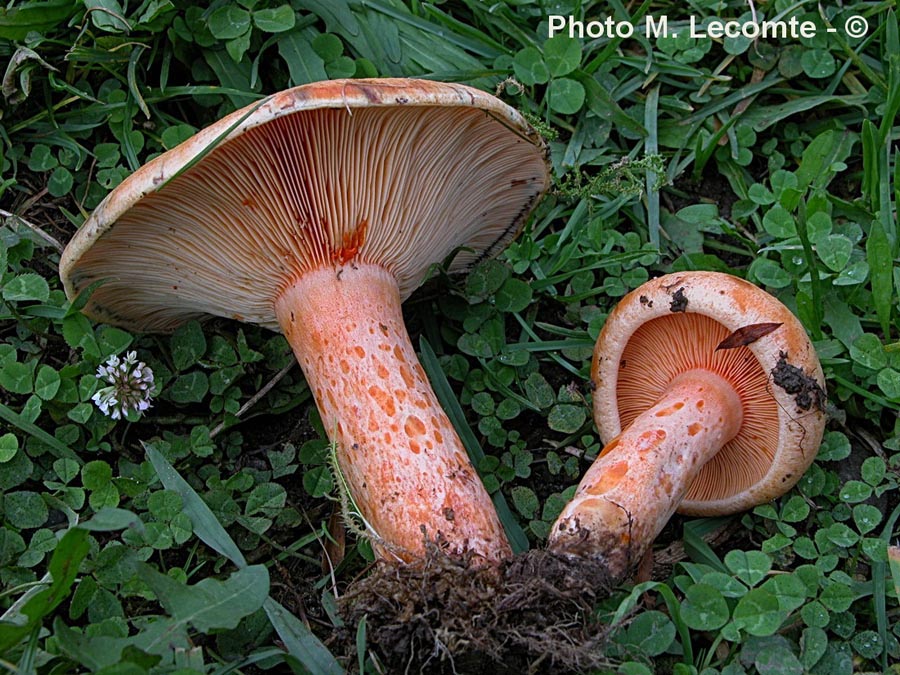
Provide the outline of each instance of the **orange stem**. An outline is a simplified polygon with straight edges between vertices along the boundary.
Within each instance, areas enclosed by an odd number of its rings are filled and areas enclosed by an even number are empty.
[[[573,499],[561,513],[551,531],[550,546],[554,551],[600,559],[606,564],[613,578],[623,579],[633,568],[673,514],[702,466],[739,432],[743,417],[739,396],[725,378],[706,370],[696,368],[675,378],[657,402],[633,421],[619,436],[608,443],[583,478]]]
[[[507,539],[489,497],[449,419],[440,406],[413,349],[403,321],[397,282],[389,272],[376,265],[355,263],[306,273],[282,291],[275,305],[279,323],[303,369],[330,439],[337,444],[338,462],[356,505],[375,533],[374,542],[381,555],[412,561],[423,556],[425,538],[439,542],[452,554],[472,553],[493,562],[511,554]]]

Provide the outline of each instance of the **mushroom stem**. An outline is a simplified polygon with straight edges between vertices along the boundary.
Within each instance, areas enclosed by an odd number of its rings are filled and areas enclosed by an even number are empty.
[[[338,463],[352,497],[373,534],[373,541],[380,556],[412,561],[424,556],[425,539],[438,542],[454,555],[470,552],[486,561],[497,561],[512,553],[492,503],[448,417],[441,408],[411,345],[403,320],[398,284],[393,275],[380,266],[355,262],[306,272],[283,290],[274,304],[278,321],[305,374],[330,439],[337,444]]]
[[[739,395],[726,379],[706,369],[693,369],[674,378],[658,400],[617,437],[608,443],[580,482],[575,495],[556,521],[550,536],[550,548],[556,552],[598,558],[605,563],[612,578],[621,580],[629,573],[675,511],[698,472],[740,429],[743,416]]]

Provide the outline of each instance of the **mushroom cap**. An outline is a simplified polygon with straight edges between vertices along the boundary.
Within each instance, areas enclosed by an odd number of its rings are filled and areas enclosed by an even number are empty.
[[[677,510],[685,515],[706,516],[734,513],[777,498],[796,483],[815,458],[825,427],[825,405],[824,377],[814,349],[801,323],[783,304],[753,284],[728,274],[712,272],[673,273],[650,281],[628,294],[610,314],[597,341],[592,366],[594,417],[601,437],[606,444],[658,399],[673,376],[693,368],[705,368],[718,373],[730,381],[742,400],[744,420],[740,430],[700,471]],[[724,348],[719,345],[730,337]]]
[[[457,252],[449,271],[459,271],[500,250],[516,235],[549,182],[547,147],[540,136],[519,113],[489,94],[468,86],[399,78],[318,82],[279,92],[231,114],[143,166],[107,196],[68,244],[59,267],[68,298],[99,281],[84,311],[98,320],[142,331],[170,331],[187,320],[213,314],[277,328],[273,302],[282,289],[309,269],[358,261],[382,265],[394,274],[404,300],[427,276],[430,266]]]

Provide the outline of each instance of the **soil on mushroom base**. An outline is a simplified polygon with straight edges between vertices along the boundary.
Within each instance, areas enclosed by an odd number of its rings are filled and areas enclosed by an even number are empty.
[[[435,544],[429,544],[427,557],[421,565],[407,567],[381,562],[367,577],[354,583],[339,601],[346,627],[335,634],[331,647],[336,653],[355,654],[355,633],[360,620],[366,618],[368,643],[391,672],[426,672],[431,673],[476,672],[484,668],[497,673],[555,673],[582,672],[608,664],[602,653],[607,627],[589,617],[597,602],[611,592],[605,569],[592,562],[567,560],[543,551],[530,551],[503,563],[499,568],[473,566],[470,560],[447,557]]]

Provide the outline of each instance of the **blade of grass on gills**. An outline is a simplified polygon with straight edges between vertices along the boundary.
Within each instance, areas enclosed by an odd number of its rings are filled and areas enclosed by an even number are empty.
[[[30,422],[4,404],[0,403],[0,418],[17,427],[23,432],[32,436],[46,445],[50,448],[52,454],[60,458],[67,458],[75,460],[81,466],[83,463],[76,453],[52,435]]]
[[[267,96],[248,108],[245,114],[241,115],[238,119],[215,138],[195,156],[179,169],[162,184],[158,189],[161,190],[173,180],[177,178],[199,162],[210,152],[226,139],[228,135],[238,127],[264,104],[271,99],[271,96]]]
[[[477,467],[485,457],[483,450],[465,419],[463,411],[449,383],[431,346],[425,338],[421,337],[419,343],[422,365],[441,405],[451,421],[465,448],[473,465]],[[509,539],[514,553],[521,553],[529,548],[527,536],[514,517],[502,493],[498,490],[492,497],[498,515]]]
[[[233,540],[206,504],[163,455],[150,444],[142,442],[146,454],[165,488],[178,493],[182,498],[185,512],[192,522],[194,533],[206,544],[230,560],[240,569],[247,567],[246,560]],[[330,652],[309,629],[306,625],[269,596],[263,606],[272,624],[290,654],[298,659],[314,675],[342,675],[344,671]]]

